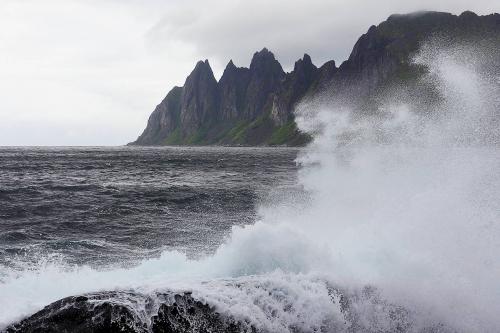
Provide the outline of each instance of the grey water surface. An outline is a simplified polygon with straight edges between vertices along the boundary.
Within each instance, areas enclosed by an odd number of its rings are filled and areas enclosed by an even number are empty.
[[[69,264],[97,266],[123,264],[131,264],[145,258],[157,256],[164,250],[178,250],[192,257],[212,252],[230,232],[232,226],[253,223],[257,217],[259,205],[264,205],[275,192],[283,193],[294,188],[297,168],[294,160],[299,150],[283,148],[175,147],[142,148],[138,147],[89,147],[11,148],[0,148],[0,267],[26,269],[27,265],[44,260],[59,260]]]

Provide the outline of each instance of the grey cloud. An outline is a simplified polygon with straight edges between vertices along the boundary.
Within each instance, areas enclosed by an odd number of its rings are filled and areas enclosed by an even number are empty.
[[[160,22],[149,33],[156,42],[176,40],[191,44],[196,50],[200,58],[208,58],[217,64],[215,68],[219,70],[231,58],[238,65],[247,67],[252,53],[266,46],[275,53],[286,69],[291,69],[294,61],[301,57],[304,52],[309,53],[317,65],[332,59],[341,62],[347,58],[357,38],[373,24],[377,24],[393,13],[402,13],[420,10],[443,10],[459,13],[467,8],[481,13],[489,11],[495,7],[490,1],[478,1],[473,4],[466,1],[451,0],[438,2],[429,0],[417,1],[347,1],[343,0],[329,1],[318,0],[302,1],[242,1],[218,1],[207,4],[197,1],[191,1],[171,7]]]

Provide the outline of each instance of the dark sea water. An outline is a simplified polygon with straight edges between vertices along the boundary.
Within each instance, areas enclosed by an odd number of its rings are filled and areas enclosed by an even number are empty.
[[[41,260],[58,260],[68,264],[100,266],[132,264],[148,257],[154,257],[166,250],[178,250],[193,257],[212,252],[230,232],[233,225],[253,224],[258,213],[256,207],[263,206],[274,193],[283,193],[294,188],[296,179],[295,149],[267,148],[147,148],[129,147],[97,148],[0,148],[0,274],[4,268],[21,270]]]

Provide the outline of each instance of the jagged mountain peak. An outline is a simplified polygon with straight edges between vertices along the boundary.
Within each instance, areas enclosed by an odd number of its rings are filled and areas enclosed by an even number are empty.
[[[246,68],[242,67],[240,68],[235,65],[232,59],[227,63],[227,64],[224,70],[222,77],[224,77],[224,76],[238,71],[239,70],[249,70]]]
[[[203,61],[201,60],[197,62],[193,71],[193,72],[198,71],[208,71],[212,72],[212,70],[210,65],[208,59],[206,59]]]
[[[337,67],[333,60],[325,63],[319,68],[314,65],[308,53],[296,61],[292,72],[286,74],[272,52],[266,48],[254,53],[249,67],[236,67],[233,61],[229,61],[219,82],[214,77],[208,60],[198,62],[183,87],[174,89],[155,109],[144,132],[134,144],[142,145],[185,144],[222,144],[267,145],[282,144],[297,145],[307,141],[295,127],[293,109],[302,99],[321,95],[328,99],[329,93],[340,94],[347,91],[367,99],[384,87],[390,86],[392,80],[409,80],[420,72],[410,61],[421,43],[439,33],[449,33],[450,42],[464,38],[492,36],[496,38],[500,35],[500,14],[478,16],[471,12],[463,12],[460,16],[439,12],[419,12],[415,13],[391,15],[387,20],[371,27],[359,38],[347,60]]]
[[[232,59],[231,58],[226,67],[227,68],[234,68],[232,67],[236,68],[235,64],[234,64]]]
[[[304,54],[302,60],[307,63],[312,63],[312,60],[309,54],[305,53]]]
[[[234,64],[233,60],[230,60],[226,66],[222,75],[219,82],[219,85],[226,85],[226,83],[233,84],[235,84],[234,80],[241,80],[245,81],[246,79],[246,74],[249,70],[248,68],[242,67],[238,67]]]
[[[273,70],[283,71],[281,65],[275,58],[274,54],[266,48],[263,48],[262,50],[254,53],[250,66],[250,70],[254,71],[257,70]]]
[[[294,68],[294,72],[298,72],[306,70],[307,71],[318,68],[312,63],[311,57],[306,53],[305,53],[303,57],[295,62]]]
[[[211,84],[216,84],[217,82],[214,75],[208,60],[203,61],[199,60],[195,67],[186,79],[184,86],[185,88],[193,85],[197,82],[207,81]]]
[[[274,57],[274,55],[267,47],[263,47],[261,50],[254,53],[254,56],[258,54],[259,55],[270,55]]]
[[[275,58],[274,54],[265,47],[262,50],[258,51],[256,51],[253,55],[251,63],[259,59],[270,59],[275,60]]]

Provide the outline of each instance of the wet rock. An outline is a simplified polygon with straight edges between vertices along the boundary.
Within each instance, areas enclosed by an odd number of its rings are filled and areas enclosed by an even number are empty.
[[[208,305],[194,299],[188,294],[182,295],[178,294],[174,296],[174,303],[170,305],[161,304],[158,310],[158,314],[152,317],[152,331],[160,333],[177,332],[195,333],[198,332],[223,332],[232,333],[243,332],[252,329],[245,329],[242,324],[221,315]]]
[[[103,300],[104,295],[94,295],[70,297],[62,299],[47,306],[42,310],[22,321],[7,328],[5,332],[12,333],[17,332],[38,333],[61,332],[73,332],[77,333],[82,332],[112,332],[146,332],[145,323],[136,315],[132,309],[124,305]],[[111,294],[106,295],[111,297]]]
[[[85,332],[106,333],[123,332],[130,333],[152,332],[156,333],[219,332],[247,332],[256,331],[216,312],[214,308],[194,299],[190,293],[159,293],[153,296],[149,296],[131,292],[103,292],[80,296],[68,297],[53,303],[31,316],[6,328],[5,333],[33,333],[72,332],[81,333]]]
[[[239,333],[273,332],[261,327],[258,330],[248,318],[240,322],[228,314],[218,312],[215,307],[193,297],[190,292],[163,292],[146,295],[130,291],[115,291],[95,293],[79,296],[68,297],[53,303],[25,319],[6,328],[5,333],[99,332],[176,333]],[[455,333],[455,331],[439,322],[426,322],[418,319],[417,314],[403,307],[384,300],[375,288],[369,286],[357,291],[343,291],[337,287],[327,286],[328,292],[331,299],[331,316],[319,319],[317,332],[332,333],[340,332],[355,333]],[[289,310],[292,317],[275,318],[272,313],[268,314],[269,321],[277,320],[282,330],[293,333],[309,333],[309,330],[300,329],[293,320],[293,308],[286,301],[282,307]],[[292,319],[287,328],[285,318]]]

